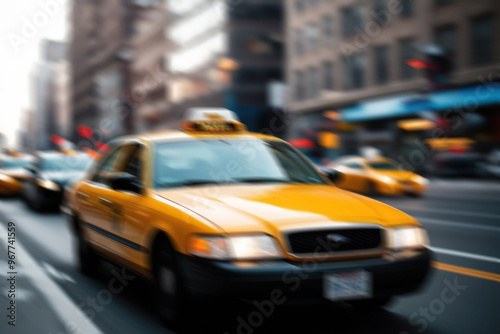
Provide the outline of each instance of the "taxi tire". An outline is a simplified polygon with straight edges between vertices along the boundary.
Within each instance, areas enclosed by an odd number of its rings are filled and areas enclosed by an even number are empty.
[[[175,252],[173,248],[167,240],[162,240],[159,245],[155,248],[154,262],[155,288],[155,294],[157,306],[157,312],[163,324],[173,329],[180,329],[186,325],[188,306],[187,296],[181,283],[182,281],[179,274],[178,265],[175,258]]]
[[[94,276],[97,274],[100,262],[99,256],[92,250],[88,243],[80,232],[78,232],[77,237],[78,256],[79,260],[79,266],[80,272],[86,276]]]
[[[378,195],[378,192],[376,186],[374,182],[368,181],[366,185],[366,194],[369,196],[374,196]]]

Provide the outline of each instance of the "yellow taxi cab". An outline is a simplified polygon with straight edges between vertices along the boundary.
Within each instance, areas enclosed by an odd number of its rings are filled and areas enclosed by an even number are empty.
[[[21,193],[23,189],[23,184],[28,177],[26,167],[31,163],[30,157],[23,155],[10,153],[8,154],[4,154],[0,156],[0,195],[5,196],[16,195]]]
[[[91,274],[96,270],[100,258],[107,258],[153,280],[157,291],[159,316],[171,325],[180,324],[192,310],[192,301],[209,299],[213,302],[236,297],[247,301],[264,300],[275,305],[291,301],[339,302],[345,300],[364,307],[380,307],[395,295],[414,291],[421,286],[428,273],[431,257],[425,230],[414,218],[383,203],[337,188],[292,146],[276,137],[248,132],[230,110],[193,108],[181,129],[119,138],[112,142],[110,151],[67,191],[67,213],[77,238],[80,266],[82,273]],[[328,176],[334,180],[336,174],[333,170]]]
[[[346,157],[338,160],[334,167],[338,171],[343,175],[334,183],[340,188],[365,194],[371,195],[375,195],[379,194],[392,196],[406,194],[414,196],[421,196],[426,192],[429,182],[429,180],[413,172],[403,169],[395,162],[389,159],[381,157],[370,159],[354,156],[352,157]]]

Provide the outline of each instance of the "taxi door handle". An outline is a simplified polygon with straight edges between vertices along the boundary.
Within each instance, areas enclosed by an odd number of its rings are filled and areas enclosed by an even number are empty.
[[[84,193],[80,191],[77,192],[77,197],[83,199],[84,199],[84,200],[89,198],[89,195]]]
[[[114,203],[109,200],[102,197],[99,197],[98,199],[100,203],[106,206],[110,206]]]

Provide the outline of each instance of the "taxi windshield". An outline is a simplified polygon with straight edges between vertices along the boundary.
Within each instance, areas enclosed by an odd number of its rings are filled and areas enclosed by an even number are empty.
[[[93,159],[85,155],[71,156],[73,155],[62,155],[56,156],[44,157],[40,159],[39,164],[41,170],[44,171],[53,172],[76,171],[84,171],[89,166]]]
[[[394,165],[390,163],[382,162],[376,162],[374,163],[368,163],[368,166],[376,170],[399,170],[398,166]]]
[[[14,169],[26,167],[30,164],[30,160],[28,159],[5,159],[1,161],[0,162],[0,169]]]
[[[157,143],[155,148],[154,177],[154,187],[158,189],[184,186],[231,183],[293,183],[322,184],[326,183],[311,165],[285,143],[276,141],[229,139],[212,139],[180,142]]]

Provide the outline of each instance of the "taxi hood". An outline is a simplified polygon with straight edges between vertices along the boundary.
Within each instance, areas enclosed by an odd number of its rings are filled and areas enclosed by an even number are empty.
[[[418,175],[410,171],[402,170],[376,170],[373,172],[379,175],[387,176],[395,179],[402,180],[411,180],[411,178],[416,177],[414,176]]]
[[[279,230],[314,223],[315,225],[350,222],[367,223],[376,223],[385,226],[408,224],[418,224],[416,220],[404,213],[381,202],[328,185],[294,184],[253,185],[236,185],[189,187],[157,191],[157,195],[183,206],[207,219],[224,231],[229,233],[248,232],[261,232],[273,234]]]

